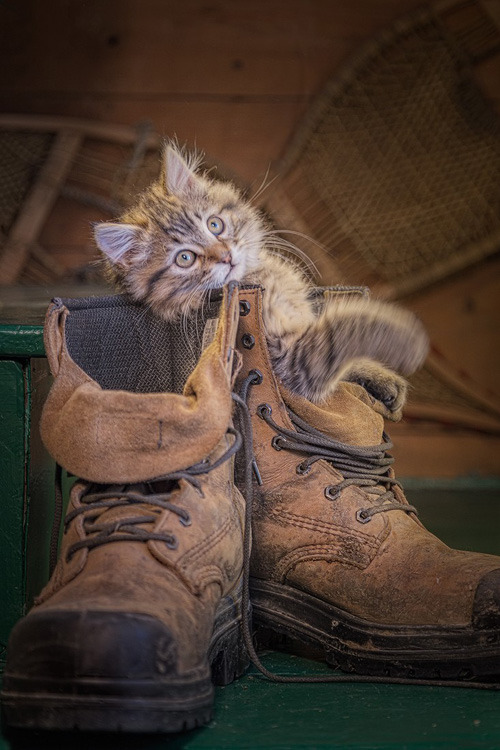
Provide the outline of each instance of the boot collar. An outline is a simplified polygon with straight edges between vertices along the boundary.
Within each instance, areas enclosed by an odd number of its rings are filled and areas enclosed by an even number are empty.
[[[44,407],[40,427],[42,438],[49,452],[58,463],[70,472],[89,481],[107,484],[140,482],[183,469],[199,462],[212,452],[227,430],[232,410],[231,387],[234,344],[238,320],[238,297],[236,285],[230,285],[223,295],[215,338],[204,351],[181,393],[139,393],[129,390],[104,388],[75,361],[69,352],[67,323],[72,311],[71,301],[55,301],[48,310],[45,325],[45,342],[47,354],[55,380]],[[95,346],[103,346],[98,314],[99,299],[87,300],[95,330]],[[144,358],[144,368],[153,366],[148,353],[138,350],[135,356]],[[103,349],[102,357],[109,357],[109,368],[116,366],[112,351]],[[165,336],[174,336],[173,331],[165,323]],[[83,301],[77,300],[74,308],[81,312]],[[182,332],[179,325],[176,335],[181,336]],[[125,324],[124,335],[128,332]]]

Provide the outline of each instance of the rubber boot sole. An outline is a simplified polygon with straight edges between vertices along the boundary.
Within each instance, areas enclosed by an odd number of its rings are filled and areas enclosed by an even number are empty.
[[[238,593],[238,599],[228,596],[221,601],[217,611],[206,661],[186,677],[166,678],[159,687],[158,680],[125,680],[78,678],[62,683],[55,680],[35,681],[6,673],[2,695],[2,724],[12,738],[29,730],[147,733],[169,733],[190,730],[211,721],[214,697],[214,685],[226,685],[243,674],[249,664],[241,633],[241,600]]]
[[[372,623],[352,615],[298,589],[251,578],[250,586],[254,627],[268,631],[267,645],[279,648],[283,635],[289,641],[307,644],[319,649],[327,663],[346,672],[372,676],[438,680],[498,681],[500,670],[500,634],[497,629],[476,631],[472,627],[418,626],[394,626]]]

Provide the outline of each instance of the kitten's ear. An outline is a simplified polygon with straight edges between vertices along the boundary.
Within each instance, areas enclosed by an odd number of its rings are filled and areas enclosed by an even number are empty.
[[[135,225],[106,222],[104,223],[99,223],[94,226],[94,236],[97,244],[100,249],[114,264],[125,265],[131,252],[139,250],[142,233],[141,228]]]
[[[179,197],[185,197],[201,186],[200,181],[190,163],[184,159],[177,149],[168,144],[164,150],[164,177],[166,192]]]

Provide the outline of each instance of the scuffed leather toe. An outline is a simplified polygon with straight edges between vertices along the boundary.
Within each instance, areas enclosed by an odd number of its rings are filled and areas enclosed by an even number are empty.
[[[500,567],[488,573],[482,578],[477,587],[474,602],[472,622],[474,627],[480,629],[491,629],[496,628],[500,629]]]
[[[177,653],[175,639],[163,623],[150,616],[126,612],[100,612],[52,610],[36,611],[19,622],[12,631],[9,647],[7,683],[12,676],[22,675],[25,679],[54,680],[96,679],[121,680],[162,680],[167,673],[177,675]]]

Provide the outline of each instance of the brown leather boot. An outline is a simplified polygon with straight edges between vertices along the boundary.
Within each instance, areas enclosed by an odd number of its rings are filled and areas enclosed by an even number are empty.
[[[242,550],[244,500],[233,484],[233,457],[241,440],[231,426],[232,354],[238,314],[237,290],[233,289],[223,298],[216,334],[180,392],[150,392],[154,378],[158,388],[171,385],[186,364],[186,352],[174,354],[186,337],[119,299],[54,304],[47,315],[46,344],[55,381],[45,407],[41,428],[45,443],[60,464],[81,478],[72,489],[59,560],[50,581],[29,614],[15,626],[10,640],[2,696],[4,720],[9,727],[139,732],[178,731],[199,725],[211,717],[214,683],[226,684],[241,673],[247,662],[240,635]],[[118,389],[119,383],[133,379],[138,392]],[[137,364],[142,346],[148,361]]]
[[[238,385],[251,413],[255,462],[253,513],[253,541],[250,588],[255,624],[323,649],[327,662],[349,672],[398,678],[488,681],[500,676],[500,557],[450,549],[422,526],[393,476],[388,439],[383,432],[384,407],[357,384],[344,382],[322,408],[282,389],[272,371],[261,320],[261,289],[241,289],[238,345],[243,358]]]

